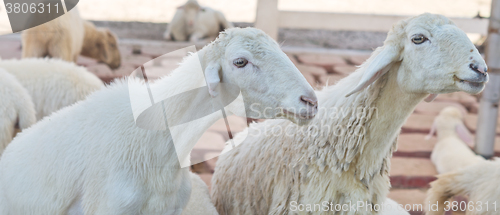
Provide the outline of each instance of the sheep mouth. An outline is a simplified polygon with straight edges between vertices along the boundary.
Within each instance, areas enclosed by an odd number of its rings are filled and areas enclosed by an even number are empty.
[[[315,112],[311,113],[307,112],[308,113],[297,113],[283,109],[283,113],[287,116],[293,117],[306,120],[309,120],[314,118],[316,114]]]
[[[481,88],[485,85],[486,81],[469,80],[461,79],[456,76],[454,76],[454,80],[461,84],[467,85],[473,88]]]

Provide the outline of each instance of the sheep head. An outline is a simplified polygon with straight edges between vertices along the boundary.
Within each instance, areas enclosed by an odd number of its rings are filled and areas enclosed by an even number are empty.
[[[426,139],[430,139],[431,136],[437,131],[438,135],[444,137],[451,135],[456,135],[464,142],[471,147],[475,146],[474,145],[473,138],[469,131],[466,127],[463,122],[465,113],[467,113],[462,109],[457,108],[459,107],[449,106],[440,111],[439,115],[435,119],[430,132]]]
[[[121,63],[121,55],[118,48],[117,36],[107,29],[101,28],[97,28],[92,24],[86,21],[85,26],[85,39],[81,54],[88,57],[95,59],[106,64],[113,69],[120,67]]]
[[[192,33],[194,28],[195,23],[198,16],[199,12],[204,10],[198,3],[196,0],[189,0],[182,6],[178,8],[184,10],[185,25],[187,28],[187,30],[188,34]]]
[[[238,102],[246,107],[233,107],[231,112],[237,115],[253,118],[286,118],[298,124],[304,124],[314,117],[317,111],[317,99],[313,89],[299,71],[274,40],[260,30],[252,28],[235,28],[224,31],[211,45],[208,52],[204,53],[202,62],[210,94],[215,97],[220,93],[219,82],[239,86],[244,102]],[[243,109],[247,113],[242,113]]]
[[[464,91],[471,94],[476,94],[482,91],[488,79],[487,67],[485,62],[474,45],[468,38],[465,33],[444,16],[426,13],[397,23],[388,34],[383,46],[378,48],[367,62],[363,65],[366,69],[359,84],[348,96],[365,88],[391,69],[392,65],[399,65],[397,72],[397,82],[403,92],[416,94],[430,94],[426,101],[431,101],[437,94]]]
[[[118,45],[117,36],[109,30],[105,29],[102,37],[103,39],[104,48],[102,50],[106,53],[105,56],[103,56],[101,60],[108,65],[113,69],[120,67],[121,63],[121,55],[119,51]]]

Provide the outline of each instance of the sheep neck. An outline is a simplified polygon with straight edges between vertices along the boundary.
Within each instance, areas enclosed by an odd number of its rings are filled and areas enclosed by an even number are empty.
[[[93,24],[87,21],[83,21],[84,33],[83,45],[82,46],[81,55],[84,56],[94,58],[99,58],[100,52],[99,54],[100,50],[96,47],[96,45],[99,39],[98,36],[100,33],[95,27]],[[103,45],[105,44],[100,44]]]
[[[440,141],[449,137],[457,137],[458,134],[456,132],[454,128],[438,128],[436,134],[437,132],[437,137],[438,141]]]
[[[395,64],[390,70],[382,79],[377,82],[376,86],[381,87],[378,97],[373,104],[377,113],[373,119],[367,124],[365,140],[370,140],[364,144],[364,149],[358,154],[356,170],[360,173],[360,179],[372,179],[375,174],[380,172],[381,174],[389,168],[384,160],[392,155],[392,151],[396,149],[396,139],[403,124],[413,111],[417,104],[424,99],[427,94],[421,94],[407,93],[403,91],[397,82],[397,78],[398,70],[404,69]]]
[[[316,144],[315,149],[306,154],[321,170],[327,167],[336,174],[343,174],[348,171],[354,174],[360,180],[370,181],[376,173],[388,171],[389,165],[387,158],[392,155],[392,151],[395,150],[395,140],[401,127],[417,105],[427,94],[414,94],[403,92],[397,81],[397,75],[400,68],[396,62],[388,72],[368,87],[361,91],[347,98],[343,97],[350,89],[344,86],[355,86],[364,72],[364,67],[347,77],[341,80],[338,84],[319,92],[320,105],[327,109],[314,119],[320,126],[318,134],[311,136]]]
[[[175,125],[170,122],[184,122],[186,118],[191,118],[194,113],[193,109],[211,109],[212,105],[208,102],[206,105],[193,107],[192,101],[198,98],[183,98],[175,101],[162,102],[163,106],[162,110],[166,112],[168,128],[170,133],[171,141],[175,146],[175,151],[170,150],[169,151],[172,158],[180,158],[184,162],[188,162],[190,152],[194,146],[206,130],[218,120],[223,118],[221,110],[214,110],[209,114],[198,119],[189,120],[189,123],[183,123]],[[152,97],[164,98],[169,98],[169,95],[175,95],[196,89],[206,85],[203,73],[198,65],[202,57],[205,52],[202,50],[195,54],[187,57],[181,65],[177,69],[173,71],[171,76],[159,80],[151,85],[152,92],[159,92]],[[208,92],[200,91],[197,96],[205,96],[209,97]],[[155,120],[162,121],[166,120],[162,117],[159,117]],[[177,156],[173,156],[174,151]],[[205,65],[202,61],[201,66]],[[165,86],[169,86],[167,89]]]

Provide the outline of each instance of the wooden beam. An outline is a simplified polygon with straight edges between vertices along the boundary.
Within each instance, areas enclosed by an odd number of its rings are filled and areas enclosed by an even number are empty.
[[[262,30],[274,39],[277,40],[278,36],[278,20],[279,16],[278,5],[278,0],[258,0],[257,4],[257,10],[256,14],[255,27]]]
[[[486,55],[486,62],[488,65],[489,81],[484,89],[480,103],[476,134],[475,152],[486,158],[491,158],[494,154],[494,148],[496,131],[498,116],[498,104],[500,100],[500,31],[500,0],[492,0],[491,13],[488,36],[486,46],[485,57]]]
[[[409,16],[391,15],[360,14],[348,13],[337,13],[315,12],[285,11],[279,11],[279,17],[278,27],[283,28],[316,29],[335,30],[358,31],[364,31],[387,32],[391,29],[392,25],[398,21],[404,19],[409,18]],[[455,23],[459,27],[468,33],[478,33],[483,35],[487,34],[488,19],[470,18],[451,18]]]

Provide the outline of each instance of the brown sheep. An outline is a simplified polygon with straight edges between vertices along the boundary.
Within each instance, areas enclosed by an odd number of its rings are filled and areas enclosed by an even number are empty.
[[[82,20],[77,9],[74,9],[64,15],[54,20],[27,30],[22,33],[22,45],[23,43],[22,57],[26,58],[43,57],[60,58],[66,61],[75,62],[79,54],[92,58],[107,64],[110,68],[114,69],[119,67],[121,63],[121,57],[117,45],[117,37],[107,29],[97,28],[90,22]]]
[[[119,67],[121,63],[121,56],[117,44],[117,39],[116,35],[109,30],[104,28],[96,28],[92,23],[88,21],[84,21],[83,23],[85,31],[84,41],[83,46],[81,51],[81,55],[96,59],[102,62],[107,64],[110,68],[114,69]]]

